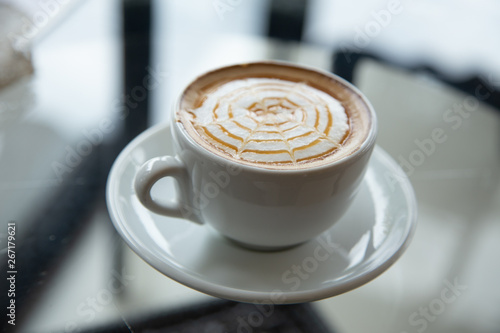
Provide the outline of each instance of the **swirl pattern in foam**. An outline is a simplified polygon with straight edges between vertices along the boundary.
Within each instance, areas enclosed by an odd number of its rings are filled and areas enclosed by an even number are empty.
[[[349,135],[349,120],[342,104],[330,95],[306,84],[271,78],[247,78],[227,82],[206,95],[200,106],[191,110],[186,110],[185,115],[200,137],[216,149],[235,159],[257,164],[297,165],[324,158],[334,153]]]

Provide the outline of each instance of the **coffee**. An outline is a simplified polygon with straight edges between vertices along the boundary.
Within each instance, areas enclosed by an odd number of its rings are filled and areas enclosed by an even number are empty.
[[[377,129],[376,114],[364,97],[354,86],[331,74],[284,63],[262,62],[220,68],[198,77],[183,91],[177,103],[171,128],[174,150],[173,155],[155,156],[138,167],[134,180],[134,192],[144,207],[157,214],[186,219],[199,224],[206,224],[228,238],[246,247],[263,250],[281,250],[314,238],[329,228],[342,217],[352,202],[361,184],[375,144]],[[160,200],[152,195],[152,188],[159,180],[168,177],[175,179],[177,185],[173,200]]]
[[[176,118],[195,141],[206,149],[216,154],[240,163],[275,169],[300,169],[330,163],[354,152],[368,135],[370,119],[369,108],[356,92],[346,86],[332,76],[312,70],[288,65],[272,63],[255,63],[251,64],[223,68],[207,74],[197,79],[184,92]]]

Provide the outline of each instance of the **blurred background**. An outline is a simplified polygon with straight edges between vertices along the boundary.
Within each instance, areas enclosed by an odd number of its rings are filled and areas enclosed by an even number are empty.
[[[123,244],[111,224],[104,199],[104,188],[111,164],[126,144],[149,126],[167,121],[173,104],[183,87],[199,73],[222,65],[267,59],[285,60],[334,72],[357,85],[373,104],[379,118],[378,144],[400,164],[414,186],[419,206],[418,228],[408,250],[387,272],[366,285],[345,294],[309,304],[285,307],[282,318],[253,332],[442,332],[500,332],[500,189],[498,181],[500,172],[500,2],[491,0],[369,0],[168,0],[0,0],[0,205],[1,295],[3,312],[9,304],[8,226],[16,226],[16,326],[8,324],[9,316],[2,315],[2,329],[7,332],[231,332],[231,309],[243,304],[221,301],[183,286],[154,270]],[[314,322],[323,328],[309,329],[286,323],[294,310],[307,322]],[[101,292],[117,281],[125,286],[106,299]],[[208,321],[200,319],[209,308],[220,315]],[[453,301],[443,302],[450,284],[455,285]],[[145,89],[144,78],[150,74],[155,82]],[[432,152],[421,145],[433,139]],[[439,142],[434,139],[436,129],[442,134]]]

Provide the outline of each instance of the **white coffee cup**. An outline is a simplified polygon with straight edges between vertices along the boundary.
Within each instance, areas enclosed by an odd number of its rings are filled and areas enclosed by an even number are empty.
[[[137,172],[134,184],[137,196],[142,204],[154,213],[188,220],[200,224],[207,224],[224,236],[240,244],[253,249],[276,250],[296,245],[312,239],[331,227],[347,210],[361,184],[376,139],[377,121],[373,108],[359,90],[346,81],[334,75],[313,69],[280,62],[261,62],[221,68],[205,74],[196,79],[186,90],[195,83],[226,73],[242,74],[237,71],[254,70],[271,75],[274,69],[278,76],[285,72],[292,76],[310,74],[342,86],[366,106],[366,134],[361,143],[348,155],[330,163],[297,169],[273,169],[240,163],[207,150],[192,138],[180,122],[175,120],[176,112],[173,111],[172,130],[176,156],[158,156],[146,162]],[[153,184],[165,177],[172,177],[177,181],[176,199],[169,203],[162,202],[161,198],[152,198],[151,191]],[[176,111],[181,107],[183,94],[176,105]]]

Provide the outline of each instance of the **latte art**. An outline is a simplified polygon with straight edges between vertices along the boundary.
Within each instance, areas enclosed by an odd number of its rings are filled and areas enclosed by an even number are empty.
[[[235,159],[251,163],[285,165],[294,166],[324,158],[333,154],[340,148],[350,133],[350,122],[342,104],[330,95],[303,83],[271,78],[246,78],[228,82],[219,86],[209,93],[192,109],[183,110],[182,118],[190,123],[199,137],[215,149]]]

